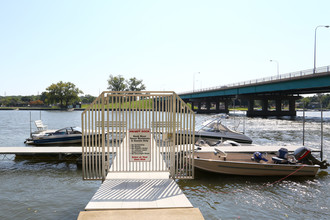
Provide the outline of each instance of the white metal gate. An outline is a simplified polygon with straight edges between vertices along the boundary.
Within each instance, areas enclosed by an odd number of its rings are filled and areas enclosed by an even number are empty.
[[[186,105],[178,95],[173,92],[127,91],[105,91],[82,113],[82,159],[83,179],[88,180],[104,180],[108,172],[169,172],[172,178],[190,179],[194,177],[193,161],[194,143],[195,116],[190,107]]]

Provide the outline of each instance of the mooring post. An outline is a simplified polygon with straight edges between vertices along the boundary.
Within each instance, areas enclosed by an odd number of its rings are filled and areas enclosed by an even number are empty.
[[[303,102],[303,147],[305,144],[305,140],[304,142],[305,138],[305,102]]]
[[[323,113],[322,102],[320,98],[321,113],[321,150],[320,157],[322,161],[323,159]]]

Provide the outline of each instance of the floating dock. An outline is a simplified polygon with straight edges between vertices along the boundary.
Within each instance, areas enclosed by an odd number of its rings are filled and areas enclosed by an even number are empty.
[[[0,154],[27,154],[25,155],[37,154],[82,154],[82,150],[81,146],[73,147],[60,146],[54,147],[33,147],[27,146],[25,147],[0,147]]]
[[[74,155],[72,154],[81,155],[82,153],[82,146],[72,147],[61,146],[47,147],[35,147],[27,146],[25,147],[0,147],[0,154],[10,154],[29,155],[33,155],[56,154],[61,154]],[[263,152],[277,152],[281,147],[286,148],[291,152],[303,145],[292,145],[288,146],[270,145],[271,146],[263,145],[243,145],[241,146],[219,146],[225,152],[254,152],[258,151]],[[314,152],[320,152],[320,149],[312,148],[310,149]],[[116,153],[116,150],[113,151]]]
[[[137,219],[152,220],[182,220],[200,220],[204,219],[201,213],[198,208],[175,208],[171,209],[150,209],[128,210],[117,210],[95,211],[88,211],[80,212],[79,217],[78,215],[78,220],[89,220],[93,219],[102,220],[114,219],[127,220]]]
[[[78,146],[76,147],[59,147],[61,146],[53,147],[35,147],[27,146],[25,147],[0,147],[0,154],[1,158],[10,158],[6,156],[9,155],[15,155],[15,159],[19,159],[42,160],[65,161],[74,161],[78,163],[78,164],[81,163],[82,148]]]
[[[169,173],[163,172],[127,172],[123,173],[109,173],[106,179],[85,208],[86,211],[106,210],[117,209],[147,209],[154,208],[158,209],[163,208],[193,208],[193,206],[183,193],[174,180],[169,178]]]

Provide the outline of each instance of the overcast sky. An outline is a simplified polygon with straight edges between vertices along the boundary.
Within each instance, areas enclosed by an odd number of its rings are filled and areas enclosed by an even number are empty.
[[[86,94],[97,95],[102,91],[107,89],[107,80],[110,74],[123,76],[127,79],[134,77],[142,79],[148,90],[155,91],[174,91],[178,93],[192,90],[195,77],[195,89],[218,86],[248,80],[272,76],[277,74],[277,64],[269,60],[278,60],[280,74],[313,68],[315,27],[319,25],[330,25],[330,1],[326,0],[282,0],[271,1],[243,0],[162,0],[80,1],[42,0],[0,0],[0,95],[38,95],[50,85],[61,81],[73,83]],[[317,67],[330,65],[330,28],[317,28]]]

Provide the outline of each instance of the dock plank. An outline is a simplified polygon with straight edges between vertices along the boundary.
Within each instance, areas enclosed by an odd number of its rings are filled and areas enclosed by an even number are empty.
[[[78,220],[86,220],[95,219],[102,220],[112,219],[129,220],[134,219],[155,220],[155,219],[160,220],[205,220],[198,208],[173,208],[171,209],[151,209],[129,210],[114,210],[92,211],[83,211],[79,213]]]
[[[82,148],[78,146],[79,147],[0,147],[0,154],[17,154],[15,153],[24,154],[29,154],[56,153],[72,153],[81,154],[82,152]]]

